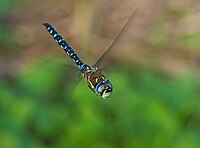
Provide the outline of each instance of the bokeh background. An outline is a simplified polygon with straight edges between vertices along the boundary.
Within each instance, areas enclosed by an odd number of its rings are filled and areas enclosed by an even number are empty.
[[[117,0],[113,1],[101,0],[62,0],[58,1],[52,0],[35,1],[31,0],[0,0],[0,148],[6,148],[83,147],[108,148],[133,148],[200,148],[200,118],[199,114],[200,108],[199,100],[200,96],[200,83],[199,79],[200,69],[200,2],[196,0]],[[108,99],[104,100],[94,94],[86,85],[77,72],[76,67],[52,38],[42,25],[44,21],[52,24],[73,48],[84,62],[93,65],[102,55],[136,9],[137,11],[120,37],[100,62],[100,66],[104,71],[109,80],[113,83],[114,88],[112,96]]]

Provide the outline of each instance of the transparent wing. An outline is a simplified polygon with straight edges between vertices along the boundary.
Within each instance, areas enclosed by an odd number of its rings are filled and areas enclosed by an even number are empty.
[[[137,9],[136,9],[129,18],[128,20],[125,24],[121,30],[117,35],[113,41],[111,43],[107,49],[102,56],[98,59],[94,65],[95,67],[99,67],[103,59],[108,53],[116,42],[117,42],[121,35],[123,33],[130,21],[136,13],[137,11]]]
[[[165,73],[176,74],[180,72],[187,71],[188,68],[197,67],[194,65],[199,65],[199,57],[198,50],[195,50],[195,44],[192,39],[195,35],[192,30],[190,31],[187,25],[182,24],[188,24],[188,19],[187,15],[180,16],[178,8],[171,11],[172,8],[168,5],[163,5],[163,3],[155,7],[147,10],[138,10],[133,19],[131,19],[122,27],[123,29],[117,35],[109,47],[102,55],[97,61],[94,65],[100,68],[105,69],[110,69],[115,68],[120,70],[119,64],[124,63],[123,66],[133,63],[137,64],[141,66],[147,66],[157,68]]]
[[[44,83],[50,85],[45,88],[51,87],[49,89],[48,96],[50,96],[49,98],[54,102],[61,102],[66,101],[64,97],[62,96],[66,93],[64,92],[68,92],[66,96],[70,97],[73,93],[74,88],[75,88],[80,81],[81,80],[81,76],[79,71],[78,71],[77,67],[74,66],[66,62],[58,62],[57,58],[42,57],[40,58],[34,58],[27,67],[31,74],[25,74],[27,75],[23,77],[23,79],[27,79],[24,77],[29,77],[30,75],[35,78],[40,79],[38,80],[44,81]]]
[[[126,61],[131,58],[134,59],[139,54],[149,54],[151,50],[147,39],[149,35],[154,22],[154,20],[149,18],[151,18],[154,14],[146,14],[146,15],[141,11],[136,9],[133,13],[124,19],[123,20],[124,24],[120,19],[117,22],[118,23],[123,24],[120,28],[118,27],[117,35],[112,38],[114,38],[109,46],[99,59],[98,59],[94,65],[102,69],[107,69],[119,64]],[[125,57],[128,55],[130,57]],[[110,27],[112,28],[112,24]],[[113,23],[114,25],[116,22]]]
[[[79,72],[77,68],[77,67],[74,66],[70,64],[65,61],[66,62],[62,61],[62,62],[52,58],[52,59],[49,57],[44,57],[46,56],[42,57],[41,57],[33,60],[33,64],[39,64],[46,65],[46,68],[42,70],[48,70],[49,72],[53,71],[62,72],[69,72],[69,70],[71,70]]]

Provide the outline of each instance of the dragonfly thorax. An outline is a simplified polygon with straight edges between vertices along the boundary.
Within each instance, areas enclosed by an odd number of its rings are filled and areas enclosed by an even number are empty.
[[[91,67],[85,64],[81,69],[81,72],[83,77],[87,83],[90,89],[95,92],[98,96],[103,96],[101,97],[105,99],[110,96],[112,92],[112,84],[107,80],[105,76],[99,68],[95,67]]]

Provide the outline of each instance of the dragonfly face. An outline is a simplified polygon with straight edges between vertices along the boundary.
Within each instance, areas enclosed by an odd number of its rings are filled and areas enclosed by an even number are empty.
[[[107,99],[112,93],[112,88],[113,90],[112,84],[107,80],[105,81],[100,82],[96,85],[95,89],[95,93],[96,93],[102,97],[103,99]]]
[[[99,96],[100,96],[105,99],[109,97],[111,95],[112,91],[112,84],[106,79],[104,74],[103,74],[101,70],[96,67],[91,67],[85,64],[85,65],[82,66],[80,70],[82,74],[83,79],[84,78],[88,85],[90,89],[94,92]]]

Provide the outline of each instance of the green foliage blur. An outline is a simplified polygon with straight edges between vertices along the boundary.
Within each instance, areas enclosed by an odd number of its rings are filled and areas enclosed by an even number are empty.
[[[199,95],[197,88],[198,84],[194,75],[190,74],[177,78],[173,81],[159,78],[159,74],[154,71],[140,69],[141,76],[136,75],[137,71],[132,68],[124,69],[128,75],[114,71],[109,74],[110,81],[113,82],[114,90],[113,94],[108,100],[104,100],[97,96],[82,82],[76,86],[75,90],[71,90],[67,84],[68,80],[64,85],[60,84],[64,81],[55,73],[49,74],[48,70],[38,74],[42,65],[36,65],[23,70],[17,75],[16,82],[9,82],[5,81],[1,82],[0,86],[1,130],[0,147],[89,147],[148,147],[196,147],[200,146],[198,124],[198,111],[196,107],[198,101]]]
[[[60,72],[55,69],[48,72],[48,65],[43,63],[33,64],[30,62],[21,67],[12,77],[8,76],[0,78],[0,148],[41,148],[45,147],[72,148],[81,147],[110,148],[122,147],[127,148],[131,147],[142,148],[196,148],[200,147],[200,135],[199,100],[200,96],[199,91],[199,84],[197,72],[192,70],[180,75],[171,77],[163,73],[156,69],[139,65],[133,63],[117,65],[120,69],[113,68],[105,72],[112,83],[114,88],[112,96],[106,100],[104,100],[94,94],[87,86],[82,79],[79,83],[77,75],[77,81],[72,79],[73,75],[70,68]],[[184,46],[186,38],[190,40],[196,49],[199,47],[198,42],[200,38],[199,32],[189,37],[180,37],[180,41]],[[13,48],[2,40],[3,31],[10,38],[15,36],[0,25],[0,50],[4,47]],[[162,46],[165,44],[165,39],[161,37],[158,41],[155,37],[162,36],[163,31],[159,25],[154,34],[153,43]],[[0,6],[6,7],[7,1],[0,1]]]

